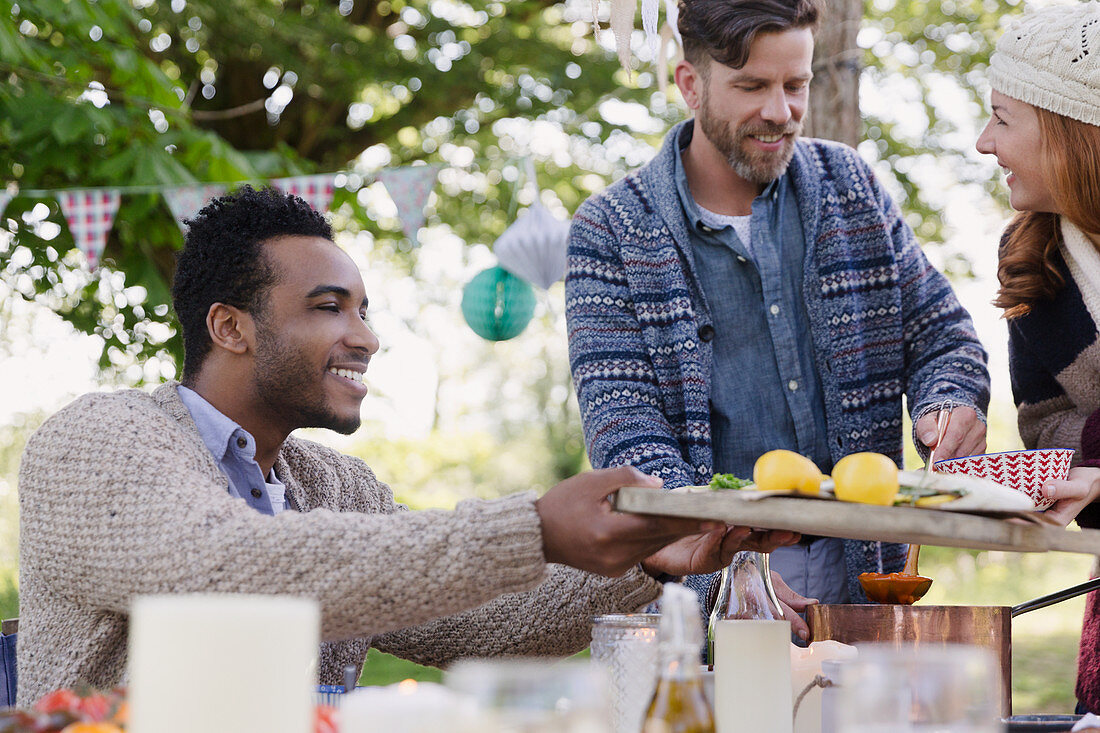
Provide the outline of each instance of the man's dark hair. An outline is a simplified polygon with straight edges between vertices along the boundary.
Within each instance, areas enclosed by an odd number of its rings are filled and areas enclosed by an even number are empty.
[[[705,76],[709,70],[709,58],[735,69],[740,69],[747,62],[752,44],[758,34],[804,28],[816,28],[821,8],[820,0],[679,0],[678,28],[683,41],[685,59]]]
[[[268,290],[276,281],[278,273],[263,252],[262,246],[265,241],[285,236],[313,236],[332,240],[332,229],[325,217],[300,198],[269,188],[254,189],[246,185],[231,194],[212,200],[192,219],[186,221],[188,228],[183,249],[179,252],[172,290],[174,308],[181,326],[185,352],[182,382],[187,382],[195,377],[212,345],[205,322],[210,308],[215,302],[229,305],[261,317]]]

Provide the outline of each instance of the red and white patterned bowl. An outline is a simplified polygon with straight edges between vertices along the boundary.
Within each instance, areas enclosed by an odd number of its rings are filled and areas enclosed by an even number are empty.
[[[934,470],[943,473],[957,473],[988,478],[1005,486],[1025,493],[1035,502],[1037,510],[1045,510],[1055,503],[1043,497],[1041,486],[1048,481],[1067,478],[1074,449],[1035,449],[976,455],[934,462]]]

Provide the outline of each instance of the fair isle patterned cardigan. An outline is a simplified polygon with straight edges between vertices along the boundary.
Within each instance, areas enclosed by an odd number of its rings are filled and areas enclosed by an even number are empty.
[[[708,483],[712,474],[709,398],[713,333],[708,308],[693,271],[694,264],[686,224],[674,182],[673,159],[688,121],[673,128],[655,159],[584,202],[572,220],[565,286],[570,358],[590,460],[597,467],[631,464],[663,478],[667,488]],[[907,397],[914,420],[946,400],[975,408],[983,418],[990,394],[986,358],[970,319],[944,277],[931,266],[899,212],[866,163],[849,147],[818,140],[799,140],[790,169],[807,241],[804,288],[814,350],[824,392],[828,434],[833,460],[856,451],[878,451],[902,463],[902,395]],[[852,599],[865,598],[856,579],[860,572],[901,570],[905,546],[848,541],[845,548]],[[746,416],[744,430],[752,430],[752,416]]]

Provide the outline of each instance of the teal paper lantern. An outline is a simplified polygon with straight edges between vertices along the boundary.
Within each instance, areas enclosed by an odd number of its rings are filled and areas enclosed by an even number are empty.
[[[464,318],[473,331],[487,340],[501,341],[513,338],[523,331],[534,315],[535,295],[531,285],[498,266],[482,271],[464,287],[461,307]]]

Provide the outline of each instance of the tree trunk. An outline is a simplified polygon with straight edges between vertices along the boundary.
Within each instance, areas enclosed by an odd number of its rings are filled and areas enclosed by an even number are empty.
[[[854,147],[862,138],[862,124],[859,107],[859,84],[861,51],[857,44],[857,36],[863,14],[863,0],[825,0],[822,15],[816,37],[813,67],[814,77],[810,90],[809,112],[804,119],[804,135],[838,141]]]

